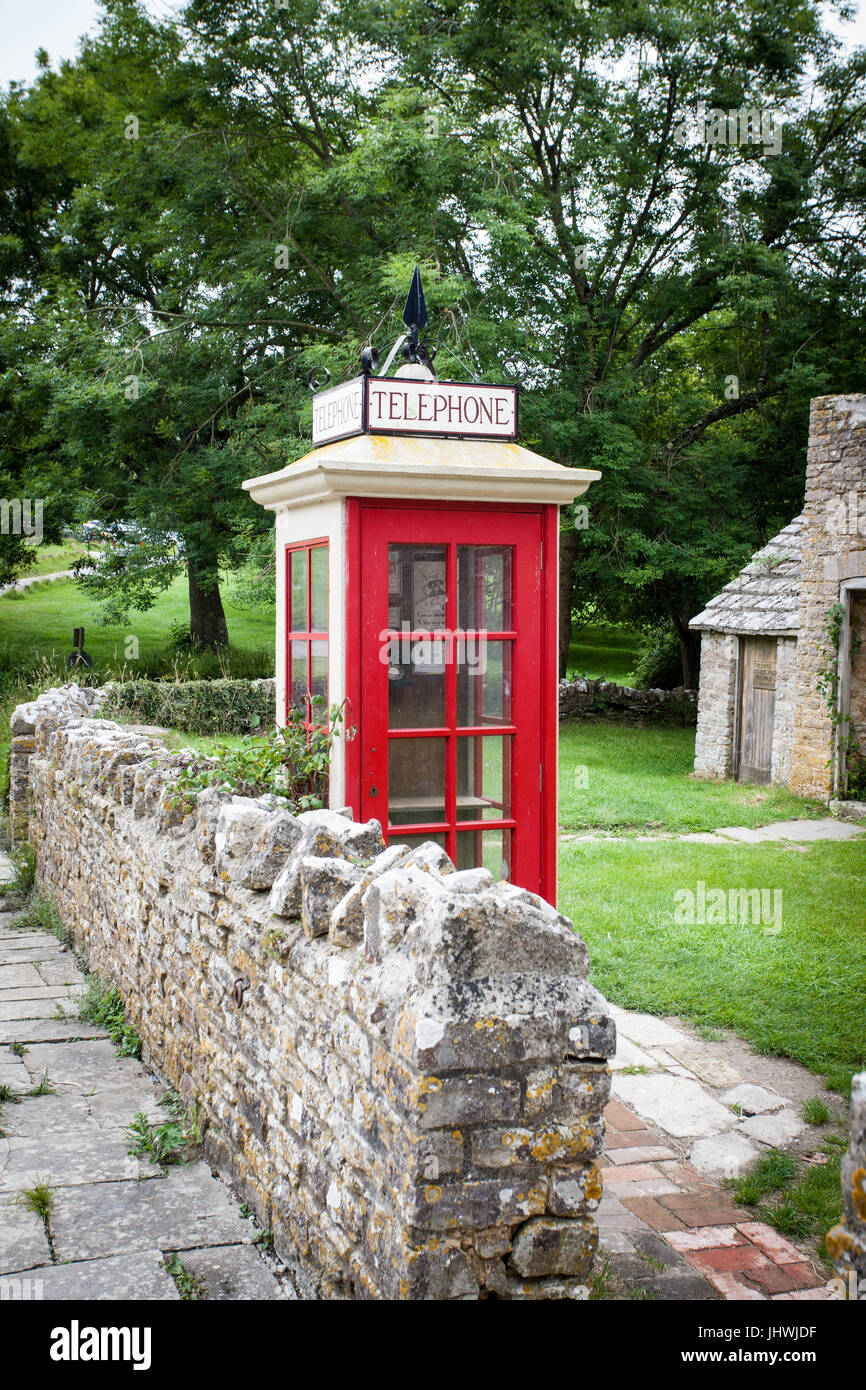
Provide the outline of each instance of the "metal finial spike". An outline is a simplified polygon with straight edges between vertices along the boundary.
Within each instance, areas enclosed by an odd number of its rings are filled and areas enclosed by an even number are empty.
[[[428,321],[426,304],[419,269],[416,264],[402,318],[407,328],[423,329]]]

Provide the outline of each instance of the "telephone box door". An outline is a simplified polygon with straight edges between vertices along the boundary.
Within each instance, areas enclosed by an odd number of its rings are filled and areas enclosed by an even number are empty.
[[[370,504],[361,508],[360,564],[361,626],[360,816],[380,819],[389,843],[439,842],[459,869],[486,866],[497,880],[504,878],[536,892],[543,891],[542,812],[543,663],[542,644],[542,511],[426,507],[422,509]]]

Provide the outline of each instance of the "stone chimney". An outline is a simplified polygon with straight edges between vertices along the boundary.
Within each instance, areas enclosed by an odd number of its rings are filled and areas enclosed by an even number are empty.
[[[811,403],[802,557],[801,620],[796,659],[794,735],[791,786],[794,793],[827,799],[835,793],[836,727],[824,692],[817,683],[828,667],[831,642],[824,627],[834,606],[842,604],[839,667],[843,708],[849,708],[855,735],[862,724],[866,733],[866,549],[866,395],[837,395],[815,398]],[[851,632],[860,627],[864,643],[851,657]],[[866,753],[866,740],[860,735],[860,748]]]

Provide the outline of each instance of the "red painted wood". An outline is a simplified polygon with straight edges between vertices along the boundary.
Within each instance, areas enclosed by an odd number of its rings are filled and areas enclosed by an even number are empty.
[[[542,842],[542,878],[541,895],[555,906],[557,897],[558,753],[559,715],[558,679],[559,547],[559,507],[555,503],[544,506],[543,533],[542,609],[542,648],[540,656],[540,686],[546,696],[541,702],[542,736],[542,822],[545,832]]]
[[[446,824],[438,821],[392,828],[392,834],[446,833],[448,853],[455,857],[457,832],[512,829],[512,881],[549,897],[555,881],[556,772],[540,780],[541,759],[555,758],[556,714],[556,574],[547,554],[554,554],[559,509],[425,503],[413,509],[398,501],[349,501],[347,527],[348,600],[347,617],[347,692],[359,691],[359,738],[347,748],[347,797],[358,819],[378,818],[387,831],[388,749],[388,667],[379,660],[383,632],[388,632],[388,544],[447,545],[446,626],[456,631],[456,545],[509,545],[514,547],[512,581],[513,605],[512,722],[508,725],[476,725],[459,731],[456,725],[457,667],[453,661],[446,665],[446,727],[395,731],[393,737],[446,737]],[[496,821],[456,821],[456,744],[457,736],[512,737],[511,814]],[[541,534],[545,535],[545,569],[541,567]],[[507,639],[508,633],[489,634],[489,640]]]

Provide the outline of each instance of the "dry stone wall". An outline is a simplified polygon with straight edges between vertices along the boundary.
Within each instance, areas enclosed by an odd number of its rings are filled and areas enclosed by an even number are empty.
[[[599,1166],[616,1031],[604,1000],[587,981],[588,952],[569,922],[539,898],[479,870],[457,873],[437,845],[385,848],[377,821],[359,825],[335,810],[289,815],[273,797],[253,799],[208,789],[191,808],[174,794],[179,755],[134,730],[97,717],[100,693],[67,686],[16,710],[13,719],[13,814],[20,829],[27,816],[40,886],[51,894],[93,967],[118,985],[150,1063],[202,1110],[210,1159],[229,1174],[277,1243],[305,1297],[411,1299],[583,1299],[597,1239],[593,1215],[602,1194]]]
[[[696,717],[696,693],[680,687],[673,690],[651,689],[645,690],[621,686],[615,683],[587,678],[572,679],[559,682],[559,716],[562,720],[584,718],[619,719],[654,723],[693,724]]]

